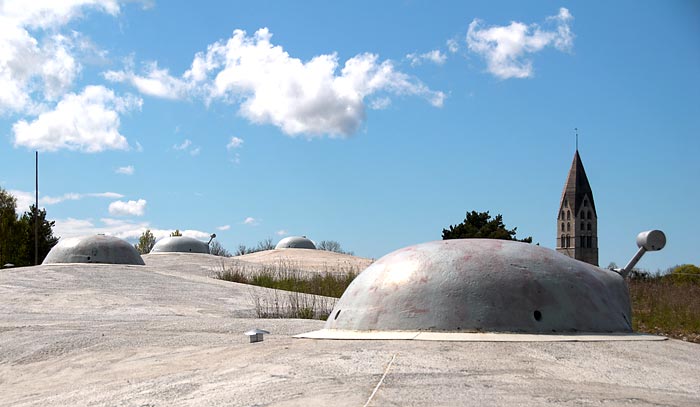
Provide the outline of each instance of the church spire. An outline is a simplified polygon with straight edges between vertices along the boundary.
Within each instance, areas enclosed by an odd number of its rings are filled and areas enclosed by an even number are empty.
[[[562,193],[557,221],[557,251],[579,260],[598,265],[597,216],[593,194],[579,153],[577,148],[574,155],[571,167]]]

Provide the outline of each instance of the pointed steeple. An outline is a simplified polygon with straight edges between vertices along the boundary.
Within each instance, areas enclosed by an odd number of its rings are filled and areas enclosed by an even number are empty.
[[[574,258],[598,266],[597,214],[592,191],[581,158],[577,149],[574,156],[561,197],[557,220],[557,251]]]
[[[562,194],[562,198],[561,203],[563,203],[565,198],[569,204],[571,209],[574,214],[578,214],[582,206],[585,197],[588,196],[588,201],[594,213],[597,217],[592,191],[580,156],[578,150],[576,150],[567,178]]]

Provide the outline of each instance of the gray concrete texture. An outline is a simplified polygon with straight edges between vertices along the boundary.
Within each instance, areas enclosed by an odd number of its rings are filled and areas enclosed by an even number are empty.
[[[150,253],[169,253],[173,252],[192,253],[198,253],[209,254],[210,252],[209,246],[207,243],[191,237],[185,236],[170,236],[158,240],[153,247]]]
[[[206,274],[221,259],[199,254],[145,255],[147,266],[88,264],[51,265],[0,270],[0,406],[55,406],[78,405],[139,406],[270,406],[361,406],[366,404],[374,406],[537,405],[590,406],[594,405],[695,406],[700,405],[700,345],[674,340],[663,341],[566,343],[521,342],[517,343],[378,340],[366,341],[294,339],[293,335],[323,328],[322,320],[255,319],[252,298],[271,290],[217,280]],[[262,342],[251,344],[243,332],[256,328],[271,331]]]
[[[113,236],[101,235],[86,236],[62,239],[53,247],[44,260],[42,264],[73,263],[90,263],[144,265],[145,264],[139,253],[131,244],[124,240]]]

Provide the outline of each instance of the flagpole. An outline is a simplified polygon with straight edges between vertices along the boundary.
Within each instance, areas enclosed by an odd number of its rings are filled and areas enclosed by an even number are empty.
[[[35,245],[34,249],[34,264],[38,266],[38,151],[35,151],[35,193],[34,224],[34,241]]]

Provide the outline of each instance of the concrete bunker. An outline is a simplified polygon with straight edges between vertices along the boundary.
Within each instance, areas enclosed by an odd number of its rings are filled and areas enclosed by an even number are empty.
[[[275,247],[275,249],[297,248],[298,249],[316,249],[314,242],[309,239],[305,236],[291,236],[283,239],[279,241]]]
[[[520,242],[484,239],[457,239],[431,242],[403,248],[384,256],[365,270],[351,283],[337,303],[326,323],[323,335],[300,335],[306,337],[344,338],[342,331],[383,331],[560,334],[591,333],[632,333],[631,310],[627,287],[621,274],[581,262],[546,248]]]
[[[169,236],[161,239],[155,243],[150,253],[164,253],[169,252],[192,253],[199,253],[210,254],[209,245],[206,243],[194,238],[185,236]]]
[[[87,236],[70,238],[63,238],[53,247],[44,260],[42,264],[66,263],[93,263],[116,264],[145,265],[144,261],[134,246],[122,239],[113,236],[101,235],[91,235]]]

